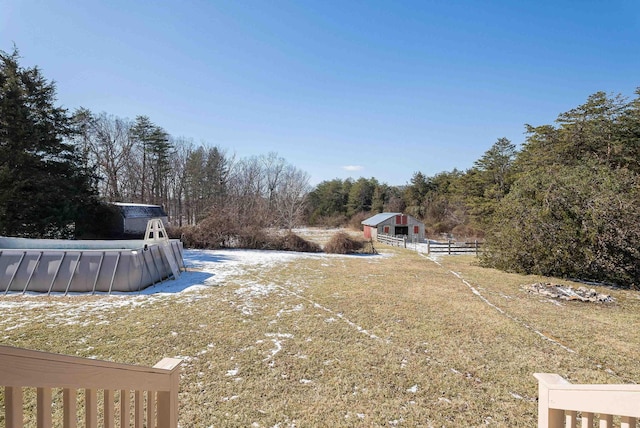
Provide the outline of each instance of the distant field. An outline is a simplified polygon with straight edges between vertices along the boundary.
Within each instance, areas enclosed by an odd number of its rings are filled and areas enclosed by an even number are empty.
[[[532,372],[553,372],[579,383],[640,383],[639,345],[640,293],[602,288],[617,299],[614,305],[556,302],[524,292],[519,286],[545,280],[478,268],[471,256],[440,257],[437,263],[411,251],[379,245],[379,256],[333,256],[233,251],[189,252],[187,263],[204,271],[190,272],[177,286],[165,288],[166,293],[135,296],[0,296],[0,344],[151,366],[165,356],[184,358],[180,397],[180,423],[182,427],[392,426],[423,427],[476,426],[535,427],[537,386]],[[186,279],[204,286],[186,288]]]

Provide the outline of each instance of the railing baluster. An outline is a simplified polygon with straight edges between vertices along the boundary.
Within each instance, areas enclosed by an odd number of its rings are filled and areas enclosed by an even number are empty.
[[[134,395],[134,414],[135,420],[134,424],[135,428],[143,428],[144,424],[144,398],[143,391],[139,390],[135,390]]]
[[[613,428],[613,416],[611,415],[599,415],[599,428]]]
[[[631,417],[622,417],[621,420],[621,428],[636,428],[637,426],[637,418]]]
[[[65,388],[63,391],[63,428],[77,428],[77,392],[75,389],[71,389]]]
[[[147,428],[155,428],[155,405],[156,401],[155,396],[155,392],[150,390],[147,393]]]
[[[114,428],[115,424],[114,417],[115,412],[114,411],[114,390],[104,390],[104,428]]]
[[[52,393],[50,388],[37,388],[37,428],[52,428]]]
[[[4,401],[5,399],[5,420],[8,427],[19,428],[23,428],[23,397],[22,388],[18,387],[10,387],[6,386],[4,390],[5,394]]]
[[[575,411],[566,411],[565,414],[565,427],[568,428],[576,428],[577,418],[577,412]]]
[[[86,428],[97,428],[97,393],[95,389],[85,389],[85,424]]]
[[[120,393],[121,417],[121,428],[130,427],[130,395],[128,390],[121,390]]]
[[[594,414],[589,412],[583,412],[582,415],[582,420],[581,427],[584,428],[593,428],[594,420]]]

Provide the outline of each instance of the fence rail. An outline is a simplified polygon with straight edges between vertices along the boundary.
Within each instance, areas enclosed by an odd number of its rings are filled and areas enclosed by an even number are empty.
[[[477,241],[469,242],[455,242],[450,240],[445,243],[437,243],[429,241],[427,243],[427,253],[445,253],[447,254],[474,253],[478,255],[482,247],[482,243]]]
[[[120,428],[130,427],[132,413],[135,427],[177,428],[178,410],[179,367],[181,359],[164,358],[153,367],[134,366],[10,347],[0,345],[0,386],[4,386],[5,428],[22,428],[24,424],[24,389],[36,388],[36,418],[38,428],[49,428],[53,426],[72,428],[77,427],[78,411],[78,391],[84,390],[84,427],[98,427],[98,413],[103,416],[103,427],[110,428],[116,426],[115,397],[118,392]],[[62,388],[62,420],[54,420],[52,409],[52,390]],[[102,399],[98,400],[99,389],[103,391]],[[133,413],[130,399],[133,392]],[[104,405],[98,410],[98,401]]]
[[[385,234],[378,234],[376,238],[378,242],[393,246],[395,246],[412,249],[422,252],[448,254],[474,254],[478,255],[482,247],[482,242],[475,241],[471,242],[457,242],[450,240],[446,242],[437,242],[428,240],[420,242],[411,241],[405,236],[398,237]]]
[[[390,235],[382,234],[378,234],[377,237],[377,241],[388,245],[396,246],[406,248],[407,240],[407,238],[403,236],[404,237],[398,237]]]
[[[638,419],[640,415],[640,385],[592,385],[572,384],[557,374],[537,373],[533,375],[538,379],[539,387],[538,416],[538,428],[546,428],[577,427],[578,412],[581,412],[581,426],[592,428],[597,420],[599,428],[612,428],[614,419],[620,420],[620,428],[636,428]]]

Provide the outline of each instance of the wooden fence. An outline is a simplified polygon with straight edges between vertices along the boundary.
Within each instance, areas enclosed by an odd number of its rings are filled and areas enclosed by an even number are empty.
[[[430,253],[462,254],[473,253],[478,255],[481,249],[482,243],[477,241],[469,242],[455,242],[450,240],[445,243],[427,241],[427,252]]]
[[[181,359],[164,358],[152,368],[148,367],[128,365],[48,353],[4,346],[0,346],[0,386],[4,386],[4,412],[6,428],[23,428],[25,421],[24,408],[33,409],[32,405],[25,406],[25,391],[35,388],[35,418],[38,428],[61,426],[65,428],[75,428],[78,423],[78,392],[83,390],[84,426],[94,428],[98,427],[98,413],[102,416],[102,427],[113,428],[116,424],[116,413],[119,413],[120,428],[130,427],[133,421],[135,428],[177,428],[178,410],[179,367]],[[62,412],[53,412],[53,389],[62,389]],[[104,393],[98,400],[98,390]],[[132,413],[131,402],[132,394],[134,399]],[[114,407],[119,401],[119,412]],[[99,400],[103,407],[98,409]],[[58,415],[61,420],[53,418]]]
[[[404,237],[397,237],[390,235],[382,234],[378,234],[377,237],[377,241],[384,244],[401,247],[406,248],[407,246],[407,238],[403,236]]]
[[[428,240],[425,242],[412,242],[405,236],[398,237],[384,234],[377,234],[377,241],[384,244],[406,248],[413,249],[424,252],[424,246],[426,243],[426,251],[429,255],[430,253],[453,254],[474,254],[478,255],[482,247],[482,243],[477,241],[469,242],[457,242],[450,240],[446,242],[436,242]],[[419,247],[415,244],[420,244],[420,247]]]
[[[638,419],[640,415],[640,385],[588,385],[572,384],[557,374],[538,373],[533,375],[538,379],[539,387],[538,414],[538,428],[556,428],[569,427],[573,428],[577,427],[578,412],[581,412],[581,427],[586,428],[592,428],[596,419],[600,428],[614,428],[614,419],[619,421],[620,428],[636,428]]]

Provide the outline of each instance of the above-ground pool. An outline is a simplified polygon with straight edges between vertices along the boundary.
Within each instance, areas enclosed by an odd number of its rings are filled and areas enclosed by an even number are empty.
[[[85,293],[106,292],[127,292],[138,291],[169,278],[178,276],[184,266],[182,241],[166,239],[162,241],[129,240],[103,241],[31,239],[0,237],[0,292],[54,292],[58,293],[79,292]]]

